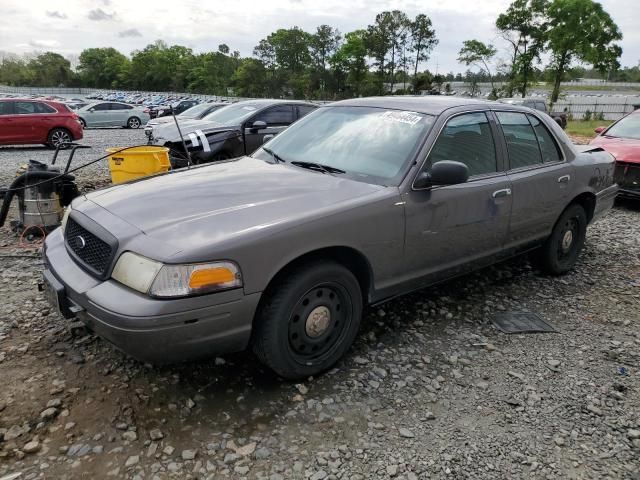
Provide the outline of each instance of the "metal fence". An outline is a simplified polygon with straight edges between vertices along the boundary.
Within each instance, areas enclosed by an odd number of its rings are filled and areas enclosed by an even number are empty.
[[[560,100],[553,106],[553,111],[557,112],[566,109],[567,113],[575,120],[591,119],[612,120],[618,120],[623,116],[631,112],[640,106],[640,96],[615,96],[611,95],[602,97],[592,96],[572,96]]]

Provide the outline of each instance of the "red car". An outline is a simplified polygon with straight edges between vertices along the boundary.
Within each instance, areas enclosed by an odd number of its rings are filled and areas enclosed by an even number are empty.
[[[636,110],[608,127],[599,127],[595,130],[598,135],[589,144],[598,146],[610,153],[616,158],[616,165],[614,179],[620,187],[619,196],[640,199],[640,110]]]
[[[62,103],[54,101],[35,99],[12,99],[0,99],[0,145],[35,144],[44,144],[53,148],[83,138],[83,130],[78,116]]]

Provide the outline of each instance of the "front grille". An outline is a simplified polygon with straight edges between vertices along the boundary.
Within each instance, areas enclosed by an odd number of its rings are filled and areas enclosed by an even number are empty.
[[[66,225],[65,236],[66,243],[69,249],[75,254],[75,258],[91,271],[99,276],[103,276],[109,267],[113,254],[113,250],[111,246],[83,227],[71,218],[69,218]]]
[[[617,162],[614,175],[614,180],[620,187],[625,189],[640,190],[640,165],[629,163]]]

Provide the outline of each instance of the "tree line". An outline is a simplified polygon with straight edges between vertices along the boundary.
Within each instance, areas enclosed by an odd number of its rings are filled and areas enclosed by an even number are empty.
[[[618,60],[622,51],[616,43],[622,36],[617,26],[600,4],[592,0],[515,0],[496,18],[496,30],[507,47],[502,57],[493,43],[475,39],[464,41],[457,60],[469,69],[463,74],[435,74],[423,68],[438,43],[435,29],[428,15],[420,14],[413,18],[398,10],[380,12],[367,27],[343,34],[331,25],[320,25],[312,33],[297,27],[278,29],[259,41],[250,57],[243,57],[224,43],[214,51],[196,53],[188,47],[167,44],[159,40],[127,56],[113,48],[89,48],[80,52],[77,68],[72,69],[69,60],[54,52],[45,52],[31,59],[5,55],[0,66],[0,83],[19,86],[77,86],[94,88],[186,92],[253,97],[288,97],[318,99],[332,99],[392,93],[412,93],[437,87],[454,80],[496,82],[492,96],[511,96],[516,92],[525,95],[532,82],[549,79],[553,85],[552,101],[557,100],[561,81],[576,73],[575,62],[589,65],[600,74],[606,71],[610,79],[623,72],[629,80],[640,77],[637,68],[620,70]],[[547,66],[540,65],[544,57],[551,58]]]

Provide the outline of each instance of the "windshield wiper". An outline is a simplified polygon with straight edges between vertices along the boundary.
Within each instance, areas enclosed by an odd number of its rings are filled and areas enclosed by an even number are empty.
[[[262,147],[263,150],[269,154],[275,159],[277,163],[286,163],[286,161],[277,154],[270,149],[266,147]]]
[[[346,173],[346,171],[330,166],[312,162],[298,161],[292,161],[291,164],[300,167],[318,171],[322,173],[335,174],[342,174]]]

